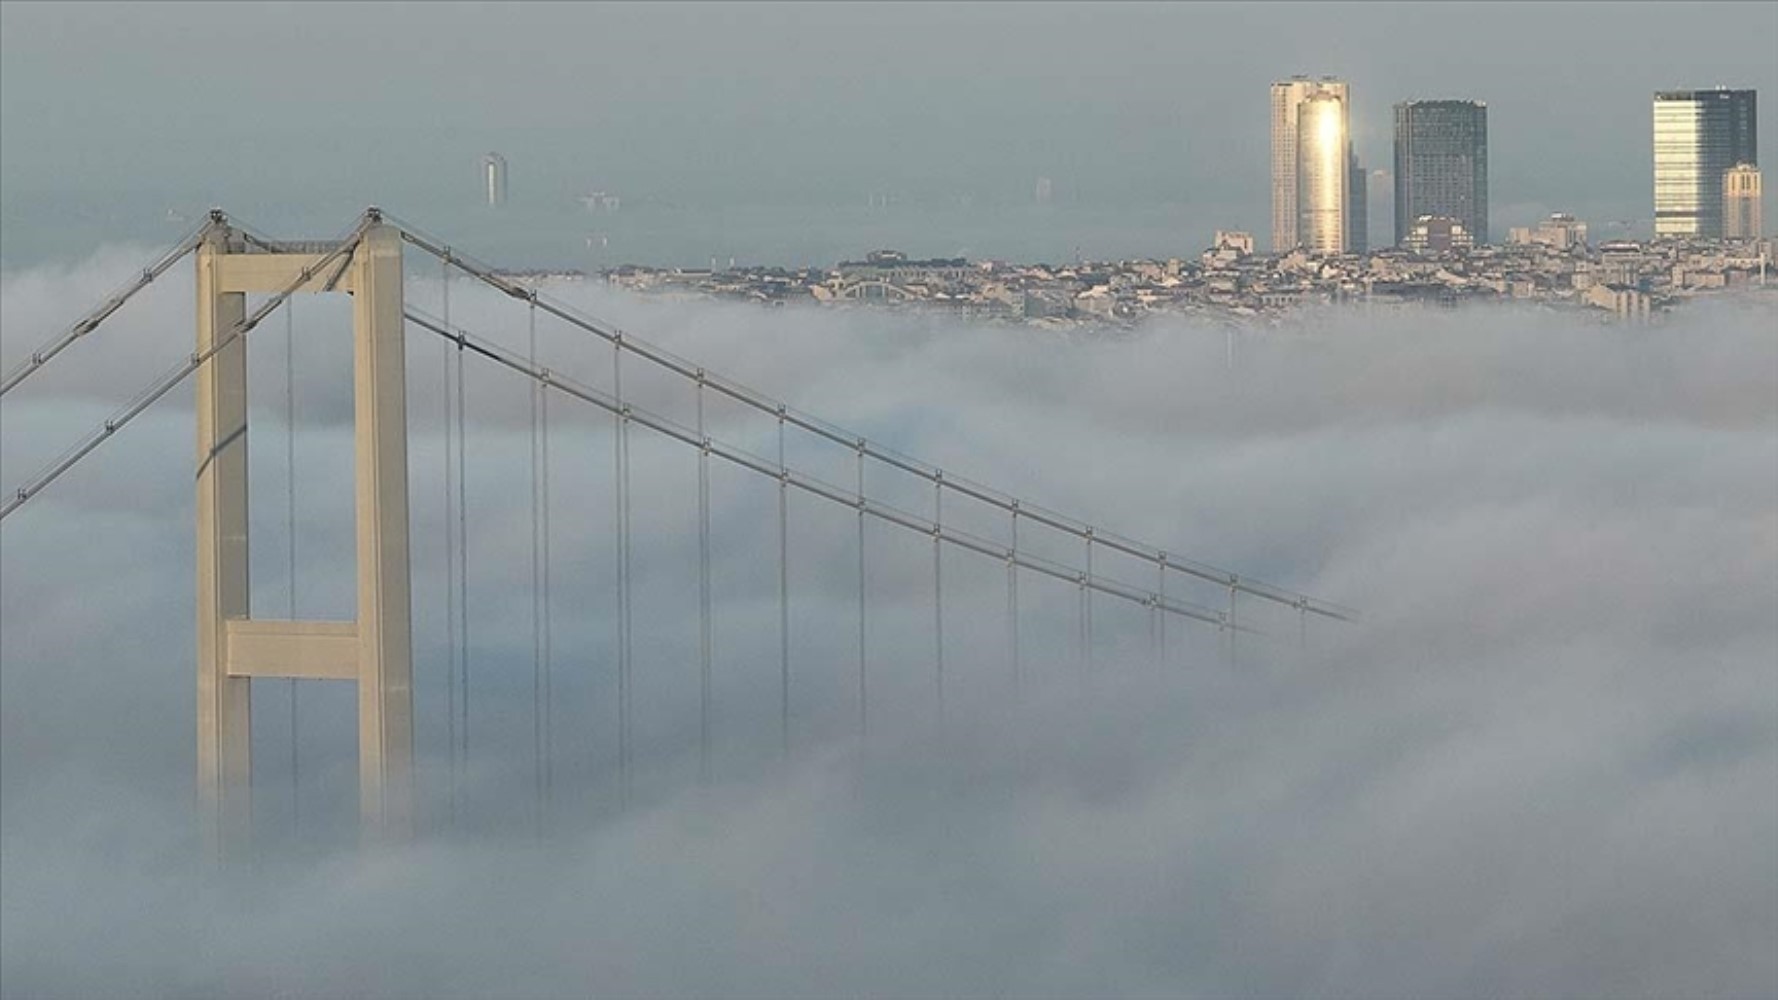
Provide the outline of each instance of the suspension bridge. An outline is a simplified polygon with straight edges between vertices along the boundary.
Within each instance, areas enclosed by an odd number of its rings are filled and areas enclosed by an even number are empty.
[[[1008,691],[1026,686],[1027,631],[1069,617],[1077,659],[1088,667],[1108,631],[1140,626],[1151,658],[1165,665],[1179,629],[1210,631],[1230,664],[1244,636],[1263,636],[1248,609],[1270,608],[1295,618],[1296,642],[1307,643],[1310,619],[1355,622],[1353,610],[1138,541],[911,457],[658,347],[453,248],[451,244],[373,207],[338,240],[275,240],[217,210],[102,303],[45,342],[0,377],[4,398],[97,331],[186,257],[195,259],[195,347],[51,461],[6,491],[0,509],[7,531],[31,530],[14,516],[56,494],[55,484],[178,386],[195,379],[197,789],[205,837],[220,852],[252,835],[252,682],[289,680],[294,742],[295,681],[352,681],[357,689],[358,814],[367,838],[412,838],[426,815],[456,816],[474,742],[471,672],[486,655],[471,636],[471,547],[468,369],[503,373],[527,392],[531,665],[530,792],[539,826],[554,788],[557,644],[552,555],[566,535],[609,530],[609,599],[575,614],[601,617],[606,648],[572,651],[571,659],[606,663],[615,682],[609,706],[615,744],[609,794],[627,803],[649,741],[636,732],[637,614],[657,623],[668,612],[637,605],[639,575],[665,560],[695,560],[696,614],[664,626],[694,641],[697,732],[666,736],[695,749],[701,779],[713,773],[718,638],[712,475],[720,467],[757,479],[776,495],[747,533],[770,541],[768,593],[751,598],[775,605],[776,743],[786,757],[798,746],[798,692],[816,672],[829,687],[845,674],[852,725],[861,738],[884,709],[872,704],[873,683],[906,662],[873,662],[871,585],[882,559],[872,560],[866,526],[881,525],[928,562],[927,704],[942,733],[959,629],[971,629],[969,669],[983,669],[981,648],[996,647]],[[351,296],[355,615],[348,620],[299,619],[292,594],[282,618],[252,615],[249,550],[247,341],[281,309],[286,321],[286,405],[293,408],[293,299],[335,293]],[[800,629],[815,627],[794,613],[791,540],[810,518],[793,516],[792,496],[850,521],[855,599],[837,630],[833,594],[821,602],[819,628],[853,632],[851,655],[793,663]],[[563,523],[552,487],[552,435],[569,412],[609,422],[609,524]],[[682,529],[696,553],[637,551],[634,447],[643,440],[695,467],[695,516]],[[408,351],[419,340],[438,345],[443,436],[440,516],[421,533],[411,529],[408,386],[416,376]],[[445,691],[445,807],[420,809],[415,747],[415,688],[442,681]],[[520,343],[452,319],[452,285],[490,290],[509,305]],[[414,550],[442,548],[440,634],[415,638]],[[603,385],[539,351],[539,319],[574,334],[577,357],[604,356]],[[979,570],[963,596],[946,553],[961,554],[1000,578],[1005,608],[984,622]],[[430,310],[409,302],[404,290],[413,260],[436,265],[439,293]],[[290,573],[295,577],[295,455],[286,447]],[[643,404],[678,391],[684,413]],[[1109,621],[1098,605],[1134,611]],[[821,461],[792,459],[795,454],[822,449]],[[1079,555],[1058,559],[1058,544]]]

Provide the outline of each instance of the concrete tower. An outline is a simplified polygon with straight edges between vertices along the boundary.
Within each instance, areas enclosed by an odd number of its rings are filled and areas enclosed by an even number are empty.
[[[357,683],[360,808],[366,835],[373,839],[403,839],[411,832],[413,740],[402,249],[401,236],[372,210],[354,244],[323,252],[271,252],[219,226],[197,250],[197,348],[201,352],[225,343],[196,373],[197,783],[206,839],[217,854],[237,853],[251,831],[250,685],[254,678],[343,679]],[[225,340],[245,319],[248,294],[344,292],[353,298],[355,490],[357,607],[351,621],[295,621],[251,617],[248,539],[247,340]]]

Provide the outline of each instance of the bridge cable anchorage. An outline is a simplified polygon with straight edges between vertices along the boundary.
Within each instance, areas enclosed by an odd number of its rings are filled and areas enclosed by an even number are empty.
[[[285,351],[284,418],[286,433],[286,505],[288,589],[286,607],[287,619],[297,621],[297,543],[295,429],[295,358],[294,303],[293,299],[285,304]],[[298,702],[299,691],[296,679],[292,678],[287,683],[289,706],[292,830],[300,830],[300,768],[298,734],[299,707]]]
[[[37,495],[217,354],[245,336],[292,295],[305,281],[300,279],[270,298],[251,314],[239,321],[207,348],[194,352],[143,388],[127,403],[99,426],[31,477],[0,503],[0,520],[4,519]],[[328,263],[342,255],[348,259],[361,240],[365,227],[361,225],[347,241],[322,259]]]
[[[835,486],[730,445],[709,438],[712,455],[768,479],[772,479],[839,506],[857,508],[858,499],[851,489]],[[701,440],[695,430],[627,404],[620,406],[612,396],[557,374],[547,379],[546,387],[592,405],[689,447],[701,447]],[[542,381],[545,375],[513,353],[467,331],[447,329],[411,307],[403,313],[406,320],[420,328],[463,345],[465,349],[515,373]],[[929,539],[935,528],[929,519],[868,499],[863,506],[868,515]],[[1102,576],[1086,577],[1086,588],[1142,606],[1151,594],[1146,588]],[[1020,553],[1013,556],[1017,567],[1080,586],[1083,573],[1040,557]],[[944,542],[989,558],[1006,559],[1006,547],[955,529],[945,529],[939,534]],[[1226,613],[1170,598],[1161,607],[1169,614],[1227,628]]]
[[[788,523],[788,500],[789,476],[786,464],[785,441],[785,406],[778,407],[777,438],[777,460],[779,484],[778,499],[780,657],[780,712],[782,753],[788,759],[791,744],[790,719]]]
[[[698,469],[699,573],[699,624],[700,646],[699,683],[700,706],[699,747],[700,780],[707,787],[712,781],[711,745],[712,655],[712,614],[710,492],[709,458],[710,454],[706,426],[704,382],[700,371],[696,389],[696,429],[699,440]]]
[[[442,504],[446,569],[445,581],[447,673],[448,815],[450,825],[454,830],[458,821],[459,768],[457,723],[458,709],[458,640],[459,636],[457,596],[456,479],[455,432],[453,398],[453,357],[459,355],[448,342],[440,345],[443,364],[441,391],[443,410],[444,492]],[[443,321],[448,328],[450,313],[450,265],[441,263],[441,307]]]
[[[45,366],[64,350],[82,337],[96,329],[137,294],[183,258],[197,249],[219,223],[213,219],[207,219],[185,234],[169,249],[147,267],[138,272],[128,283],[105,299],[101,304],[63,331],[48,340],[0,378],[0,397],[9,392]]]
[[[577,329],[589,333],[689,381],[695,379],[699,366],[582,314],[564,303],[539,294],[537,307]],[[1170,565],[1171,570],[1224,586],[1234,583],[1241,592],[1293,608],[1299,598],[1306,600],[1309,614],[1350,622],[1359,619],[1356,610],[1257,581],[1205,564],[1175,557]],[[705,370],[706,387],[769,416],[782,414],[787,424],[846,448],[853,448],[858,436],[795,410],[765,394]],[[530,293],[489,266],[459,254],[452,262],[471,276],[506,295],[528,301]],[[867,457],[932,483],[934,468],[867,439]],[[1010,513],[1014,497],[955,476],[947,476],[944,488]],[[1034,523],[1084,540],[1086,523],[1035,505],[1022,504],[1023,515]],[[1159,564],[1159,548],[1101,531],[1095,541],[1100,546],[1149,564]],[[406,243],[435,256],[445,253],[443,244],[407,223],[386,215]]]

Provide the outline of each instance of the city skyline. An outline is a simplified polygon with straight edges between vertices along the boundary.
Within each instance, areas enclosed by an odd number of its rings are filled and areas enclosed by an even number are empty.
[[[165,239],[169,209],[188,217],[214,204],[291,229],[323,233],[341,214],[375,203],[486,230],[505,256],[589,262],[588,229],[609,237],[608,258],[693,263],[710,258],[830,260],[876,245],[901,245],[922,256],[968,254],[1055,258],[1205,247],[1219,227],[1268,236],[1267,126],[1255,102],[1268,84],[1293,72],[1334,73],[1353,86],[1352,140],[1363,165],[1391,168],[1391,104],[1408,98],[1469,97],[1489,102],[1492,223],[1503,229],[1567,210],[1616,235],[1650,230],[1648,94],[1665,87],[1729,84],[1774,93],[1778,79],[1767,45],[1778,20],[1769,7],[1624,6],[1606,23],[1588,6],[1454,5],[1410,24],[1384,7],[1052,6],[935,8],[912,20],[893,7],[573,7],[358,7],[348,20],[304,18],[294,9],[81,6],[66,13],[13,3],[0,10],[0,105],[11,139],[0,152],[0,260],[10,265],[86,252],[104,238]],[[473,159],[495,148],[517,169],[505,219],[484,218]],[[252,41],[261,30],[286,40],[276,66],[337,66],[292,101]],[[622,195],[624,213],[590,225],[572,199],[592,189]],[[1379,246],[1393,238],[1389,183],[1372,179],[1370,224]],[[1706,21],[1739,26],[1705,47],[1664,44]],[[1036,176],[1054,179],[1054,217],[1029,211]],[[84,67],[48,56],[60,37],[79,38]],[[872,191],[892,194],[891,212],[870,220],[857,211]],[[1575,74],[1576,59],[1606,44],[1613,56]],[[388,34],[415,39],[410,52],[374,44]],[[1771,101],[1759,109],[1763,132],[1776,128]],[[232,138],[221,144],[210,130],[226,120]],[[44,94],[57,94],[61,113],[47,114]]]

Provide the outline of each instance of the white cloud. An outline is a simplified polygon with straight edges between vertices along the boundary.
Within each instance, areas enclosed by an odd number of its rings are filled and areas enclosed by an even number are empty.
[[[718,475],[718,787],[697,791],[694,465],[680,451],[637,439],[639,806],[611,810],[609,423],[565,404],[554,407],[557,813],[549,844],[488,822],[389,856],[291,849],[277,689],[261,699],[265,866],[218,883],[198,875],[190,846],[190,425],[174,399],[4,525],[0,649],[0,948],[8,994],[433,995],[976,993],[1006,995],[1761,995],[1778,987],[1770,941],[1778,927],[1778,692],[1778,353],[1769,311],[1698,306],[1649,331],[1511,310],[1341,315],[1307,330],[1243,335],[1234,372],[1223,370],[1221,332],[1159,323],[1131,339],[1067,339],[851,313],[658,304],[582,290],[571,297],[668,348],[929,461],[1135,536],[1364,609],[1363,626],[1311,625],[1311,655],[1297,653],[1294,617],[1242,603],[1260,628],[1231,672],[1210,635],[1176,628],[1168,678],[1146,661],[1147,620],[1099,599],[1095,679],[1076,677],[1072,592],[1021,581],[1029,690],[1007,704],[1001,568],[947,555],[949,730],[931,737],[928,543],[871,527],[873,748],[853,753],[852,515],[797,501],[792,565],[798,760],[776,767],[775,499],[768,484]],[[471,384],[478,765],[472,806],[528,814],[531,687],[526,395],[514,378],[479,370]],[[429,806],[439,806],[443,744],[436,347],[421,337],[411,346],[421,739]],[[304,382],[306,463],[299,567],[311,609],[349,604],[345,510],[337,504],[346,411],[313,363]],[[305,821],[313,842],[342,843],[352,797],[350,698],[322,690],[304,700]],[[88,301],[114,280],[104,259],[86,268],[7,275],[2,292],[7,359],[55,319],[51,303]],[[153,367],[149,344],[184,351],[183,298],[140,319],[142,335],[86,344],[82,374],[125,393]],[[5,401],[8,488],[44,447],[10,440],[104,412],[48,374]],[[274,391],[257,437],[261,586],[281,594],[281,445]],[[523,312],[464,292],[453,318],[517,343]],[[606,356],[545,325],[550,362],[599,383]],[[635,375],[632,389],[676,419],[690,419],[689,399]],[[770,428],[723,412],[719,435],[768,451]],[[849,457],[796,451],[826,477],[849,483]],[[929,495],[873,479],[912,506]],[[1001,520],[946,507],[985,532]],[[1056,557],[1079,549],[1030,538]]]

